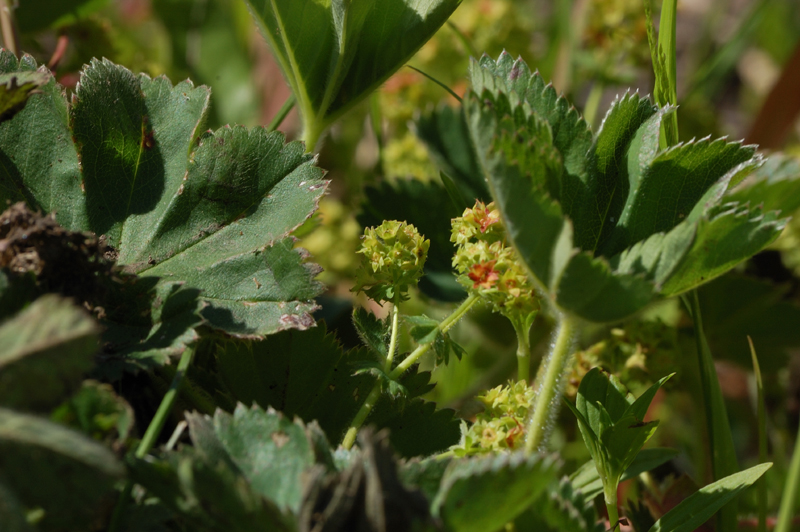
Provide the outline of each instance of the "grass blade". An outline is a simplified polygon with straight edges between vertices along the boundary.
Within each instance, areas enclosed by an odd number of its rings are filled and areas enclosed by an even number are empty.
[[[662,4],[658,37],[657,42],[654,35],[651,0],[644,0],[648,39],[655,78],[654,95],[657,104],[662,107],[677,104],[676,33],[676,20],[677,0],[663,0]],[[678,125],[676,113],[670,113],[662,123],[661,128],[660,145],[661,149],[677,144],[678,140]]]
[[[765,463],[767,460],[767,444],[766,419],[763,383],[756,352],[751,338],[748,334],[747,338],[749,343],[756,384],[757,394],[757,414],[759,445],[759,463]],[[757,485],[758,527],[758,532],[766,532],[767,504],[767,486],[765,478],[760,478]]]
[[[726,477],[704,487],[685,499],[662,517],[650,528],[649,532],[691,532],[708,520],[715,512],[735,498],[738,494],[759,479],[772,465],[771,463],[758,465],[746,470]],[[731,528],[717,528],[717,530],[729,532],[737,530],[735,526]]]
[[[701,392],[705,410],[713,477],[716,482],[735,473],[739,470],[726,409],[716,372],[713,359],[704,333],[698,296],[696,291],[692,291],[686,298],[694,325],[698,356],[699,375],[701,383]],[[717,516],[717,530],[736,530],[737,520],[737,505],[734,497],[722,508]]]
[[[797,502],[800,485],[800,430],[796,438],[794,451],[787,478],[783,491],[778,516],[778,520],[774,532],[790,532],[792,521],[794,513],[794,508]]]

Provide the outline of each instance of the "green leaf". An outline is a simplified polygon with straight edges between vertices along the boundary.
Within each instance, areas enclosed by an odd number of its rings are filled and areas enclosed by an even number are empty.
[[[369,375],[379,382],[381,386],[382,392],[388,394],[392,399],[401,401],[409,395],[408,390],[403,385],[389,377],[385,372],[381,363],[376,361],[364,361],[353,365],[355,371],[352,375]]]
[[[24,108],[29,98],[36,89],[48,83],[50,79],[48,75],[42,72],[23,72],[15,74],[0,74],[0,122],[7,120]]]
[[[421,490],[429,500],[433,500],[438,492],[443,478],[452,460],[440,457],[432,457],[424,459],[414,459],[399,463],[398,473],[400,480],[408,487],[413,487]]]
[[[102,499],[111,494],[115,482],[123,477],[124,469],[110,450],[75,431],[40,418],[0,408],[0,469],[7,484],[27,508],[41,507],[46,511],[40,526],[44,529],[86,529],[103,510]]]
[[[209,325],[234,335],[259,338],[286,328],[305,328],[314,324],[309,312],[317,308],[312,300],[323,287],[312,279],[319,269],[304,262],[304,254],[294,249],[289,233],[305,221],[315,209],[326,184],[312,157],[304,154],[301,143],[285,144],[283,135],[260,128],[229,127],[201,134],[209,104],[209,90],[186,81],[174,86],[165,78],[140,77],[110,62],[94,60],[84,70],[70,109],[62,91],[50,83],[21,113],[0,126],[0,152],[15,156],[0,174],[0,188],[8,199],[25,199],[31,207],[56,212],[69,228],[94,231],[115,249],[118,263],[142,277],[158,277],[161,283],[186,282],[189,288],[202,290],[201,300],[209,306],[202,312]],[[33,130],[47,141],[41,153],[11,136],[22,131],[27,139]],[[24,64],[0,57],[7,71],[30,69],[29,60]],[[64,160],[66,175],[41,170]],[[64,189],[50,190],[52,182],[63,183]],[[28,162],[30,158],[42,161],[39,166]],[[41,124],[48,126],[45,134],[38,130]]]
[[[387,343],[389,332],[389,323],[378,319],[375,314],[362,307],[357,307],[353,312],[353,323],[360,338],[367,347],[380,356],[379,360],[385,360],[388,352],[388,347]]]
[[[155,496],[166,506],[191,525],[192,530],[215,532],[223,530],[235,532],[291,532],[296,530],[295,519],[287,512],[281,511],[276,504],[264,498],[253,488],[242,474],[222,461],[214,462],[200,455],[192,447],[184,447],[181,451],[168,453],[160,459],[149,458],[145,460],[128,457],[128,465],[132,479]]]
[[[433,342],[436,339],[439,328],[439,321],[429,318],[423,314],[419,316],[407,316],[403,319],[414,326],[408,331],[412,338],[419,344],[425,344]]]
[[[800,208],[800,162],[796,158],[778,153],[768,156],[763,165],[758,168],[745,180],[738,186],[728,191],[725,197],[726,201],[735,201],[743,204],[748,202],[752,205],[761,205],[764,211],[780,211],[787,215]]]
[[[668,448],[650,448],[641,450],[636,456],[620,478],[620,482],[635,477],[644,472],[649,471],[663,464],[676,457],[681,451]],[[592,500],[598,495],[602,493],[603,485],[593,460],[589,460],[569,477],[574,488],[579,489],[588,500]]]
[[[603,523],[599,521],[592,499],[574,486],[565,476],[559,482],[551,482],[543,496],[537,498],[529,508],[515,520],[516,529],[520,532],[603,532],[604,528]]]
[[[4,162],[0,171],[0,200],[5,204],[25,201],[32,210],[48,213],[55,212],[57,221],[68,230],[88,230],[78,155],[68,121],[68,107],[63,88],[58,85],[50,75],[48,83],[40,88],[41,93],[31,96],[24,109],[11,119],[0,124],[0,157]],[[36,70],[36,64],[31,56],[25,55],[19,60],[7,50],[0,50],[0,72],[6,74],[31,72]]]
[[[305,126],[305,139],[313,144],[328,125],[369,94],[405,63],[442,25],[459,4],[461,0],[335,0],[323,3],[313,0],[246,0],[259,28],[269,43],[298,102]]]
[[[777,237],[785,222],[746,205],[746,193],[736,198],[741,204],[724,204],[726,190],[740,182],[761,163],[751,146],[706,139],[659,151],[664,120],[674,109],[670,107],[658,108],[636,95],[624,95],[613,103],[596,138],[573,109],[522,62],[504,53],[496,62],[485,56],[471,67],[472,92],[465,97],[463,107],[477,159],[499,209],[511,243],[528,266],[537,284],[564,312],[593,322],[614,322],[629,317],[660,297],[678,294],[716,277],[759,251]]]
[[[711,517],[722,507],[742,491],[751,485],[771,467],[772,463],[758,465],[741,472],[728,476],[702,488],[681,502],[656,522],[649,532],[692,532]]]
[[[456,532],[481,532],[500,529],[506,523],[521,514],[536,498],[540,496],[551,482],[555,481],[558,464],[552,458],[535,455],[526,456],[520,453],[495,456],[464,459],[452,462],[444,476],[440,490],[432,504],[434,515],[442,519],[448,528]]]
[[[55,295],[44,295],[23,311],[0,327],[0,404],[5,406],[45,412],[57,405],[79,387],[84,375],[94,364],[94,357],[97,351],[100,330],[96,323],[81,309],[68,300]]]
[[[200,313],[205,305],[199,299],[199,290],[186,287],[183,282],[165,282],[156,284],[156,278],[136,283],[133,291],[143,293],[129,295],[144,307],[133,306],[126,308],[120,314],[105,322],[107,328],[103,335],[104,349],[95,376],[111,380],[118,380],[124,372],[136,373],[169,363],[170,359],[179,357],[188,346],[200,338],[195,328],[204,323]],[[137,316],[137,310],[148,319]],[[146,286],[154,286],[149,291]]]
[[[272,410],[265,411],[257,406],[249,409],[239,404],[232,415],[219,411],[214,415],[213,422],[214,430],[221,444],[237,467],[249,480],[253,488],[281,508],[287,508],[295,512],[299,509],[302,493],[301,473],[314,463],[314,452],[301,424],[291,422],[282,415]]]
[[[217,373],[217,386],[235,401],[247,404],[258,403],[262,408],[272,407],[291,417],[297,416],[309,423],[316,419],[332,444],[339,443],[376,380],[373,376],[363,373],[353,376],[353,369],[361,363],[373,361],[373,356],[364,349],[344,351],[333,335],[327,333],[322,325],[305,331],[284,331],[257,343],[227,342],[215,347],[215,368],[208,368]],[[397,451],[405,456],[428,454],[444,449],[457,442],[461,432],[452,410],[436,410],[434,403],[422,401],[419,396],[431,390],[430,372],[419,372],[416,365],[400,377],[399,384],[407,391],[405,400],[397,401],[386,395],[379,400],[367,422],[380,428],[391,428],[390,441]],[[419,433],[426,433],[426,438],[418,438]]]
[[[726,204],[714,209],[698,221],[696,238],[681,262],[664,283],[660,293],[666,296],[679,294],[699,286],[728,271],[740,262],[755,254],[776,239],[786,224],[787,219],[778,219],[776,213],[764,213],[758,208],[752,209],[736,204]]]
[[[629,192],[627,201],[611,234],[601,250],[602,255],[612,256],[655,233],[667,232],[685,219],[697,219],[712,198],[706,197],[709,191],[719,193],[714,185],[721,184],[725,188],[733,178],[755,168],[759,162],[753,158],[755,151],[754,147],[728,142],[724,139],[709,140],[708,138],[679,145],[662,152],[649,161],[639,161],[641,176]]]
[[[463,113],[449,106],[443,105],[419,116],[414,125],[414,132],[425,144],[435,162],[451,180],[466,204],[458,208],[460,212],[474,204],[475,200],[490,201],[491,197],[470,139],[468,127]],[[442,180],[447,184],[443,175]]]

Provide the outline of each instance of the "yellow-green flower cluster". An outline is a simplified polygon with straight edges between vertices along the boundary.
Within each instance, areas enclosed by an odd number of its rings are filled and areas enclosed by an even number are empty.
[[[533,398],[533,389],[525,381],[511,382],[506,386],[499,386],[488,391],[477,398],[485,405],[485,411],[478,415],[473,425],[468,428],[462,425],[462,441],[452,449],[457,456],[502,451],[512,451],[524,447],[524,441],[530,404]]]
[[[413,225],[398,221],[390,220],[375,228],[365,228],[361,246],[358,252],[364,255],[365,263],[358,273],[354,291],[362,291],[377,301],[401,301],[410,287],[416,284],[423,273],[423,269],[430,243],[417,230]]]
[[[493,202],[486,205],[478,201],[472,209],[466,209],[461,217],[452,220],[451,242],[456,243],[457,249],[453,259],[453,266],[459,273],[458,280],[469,292],[478,295],[490,304],[495,312],[501,313],[513,321],[526,320],[528,316],[539,310],[539,304],[527,272],[520,262],[514,249],[506,244],[506,235],[498,211]]]

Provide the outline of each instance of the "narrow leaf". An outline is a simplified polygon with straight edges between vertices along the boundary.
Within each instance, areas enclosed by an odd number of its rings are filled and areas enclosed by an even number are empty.
[[[657,521],[654,526],[650,528],[649,532],[692,532],[715,514],[718,510],[761,477],[773,464],[765,463],[726,477],[704,487],[684,500]]]

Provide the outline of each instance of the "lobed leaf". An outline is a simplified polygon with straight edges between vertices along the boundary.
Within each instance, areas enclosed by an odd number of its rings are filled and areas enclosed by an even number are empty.
[[[71,107],[53,78],[22,112],[0,126],[0,157],[8,161],[0,175],[0,199],[25,200],[31,208],[57,212],[57,219],[69,229],[92,230],[115,250],[118,263],[139,276],[157,278],[159,284],[186,283],[188,288],[201,290],[205,323],[233,335],[259,338],[287,328],[306,328],[312,325],[313,299],[323,287],[313,279],[319,268],[304,262],[305,256],[294,248],[288,235],[312,214],[326,186],[322,172],[299,143],[286,143],[281,133],[236,127],[200,134],[208,111],[210,91],[186,81],[174,86],[167,79],[138,76],[106,60],[94,60],[83,71]],[[2,54],[0,68],[6,72],[29,71],[36,67],[30,57],[17,60]]]
[[[439,492],[432,502],[433,515],[441,518],[449,529],[458,532],[497,530],[520,514],[545,491],[548,485],[554,481],[558,464],[553,458],[536,455],[526,456],[520,453],[464,459],[452,462],[444,475]]]
[[[670,107],[658,108],[637,95],[626,94],[614,102],[595,138],[574,110],[521,61],[503,53],[496,62],[485,56],[471,67],[472,92],[465,97],[463,107],[477,159],[500,210],[510,238],[538,284],[561,310],[592,322],[614,322],[632,315],[660,297],[682,293],[723,273],[754,254],[776,238],[785,223],[774,216],[744,206],[745,191],[736,197],[742,206],[724,206],[725,192],[762,164],[753,147],[724,141],[704,139],[659,151],[663,119],[675,110]]]

